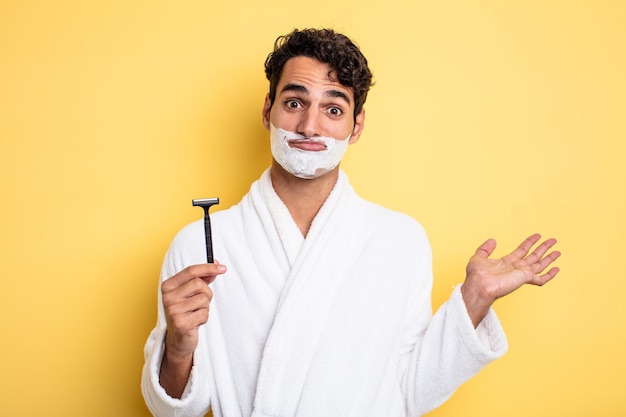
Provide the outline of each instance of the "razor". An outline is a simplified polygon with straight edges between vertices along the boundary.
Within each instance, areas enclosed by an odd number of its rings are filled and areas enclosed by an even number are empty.
[[[192,200],[192,205],[202,207],[204,211],[205,240],[206,244],[207,263],[214,263],[212,245],[211,231],[211,227],[209,213],[209,209],[211,206],[219,204],[219,198],[208,198],[204,199],[196,199]]]

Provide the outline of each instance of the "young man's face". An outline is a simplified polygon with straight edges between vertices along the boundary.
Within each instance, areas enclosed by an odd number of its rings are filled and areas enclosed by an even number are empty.
[[[330,80],[328,76],[330,67],[312,58],[301,56],[290,59],[286,62],[276,89],[276,95],[273,105],[269,102],[269,97],[266,97],[263,113],[264,126],[269,130],[271,124],[278,128],[297,133],[313,140],[317,136],[330,137],[341,140],[347,138],[350,134],[349,144],[357,141],[363,128],[364,116],[363,111],[354,118],[354,99],[352,89],[341,85],[338,81]],[[291,145],[315,152],[315,142]]]

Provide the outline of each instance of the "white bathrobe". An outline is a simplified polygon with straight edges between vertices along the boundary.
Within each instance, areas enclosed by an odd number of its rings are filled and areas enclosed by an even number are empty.
[[[303,237],[286,208],[272,188],[269,168],[237,206],[211,214],[215,258],[228,267],[228,272],[211,284],[214,293],[208,323],[201,327],[191,375],[181,400],[169,397],[158,383],[166,326],[160,292],[158,321],[146,344],[142,389],[147,404],[155,416],[203,416],[211,408],[215,417],[375,417],[419,416],[442,404],[458,386],[507,350],[506,338],[493,311],[474,330],[457,286],[448,302],[432,317],[430,296],[432,283],[430,248],[425,233],[417,221],[359,198],[341,171],[338,182],[314,220],[307,237]],[[203,221],[198,221],[182,229],[173,241],[164,261],[161,277],[162,281],[190,265],[206,262]]]

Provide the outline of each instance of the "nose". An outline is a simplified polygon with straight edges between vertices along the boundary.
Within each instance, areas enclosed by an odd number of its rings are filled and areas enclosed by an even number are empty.
[[[309,138],[321,135],[321,116],[322,116],[318,110],[312,107],[308,107],[305,111],[301,112],[301,117],[298,123],[297,128],[297,133],[304,136]]]

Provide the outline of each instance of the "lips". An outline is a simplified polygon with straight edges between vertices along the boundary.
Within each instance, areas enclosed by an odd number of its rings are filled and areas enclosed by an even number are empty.
[[[315,152],[322,151],[326,150],[328,148],[324,142],[307,139],[293,139],[288,141],[289,147],[307,151],[311,151]]]

